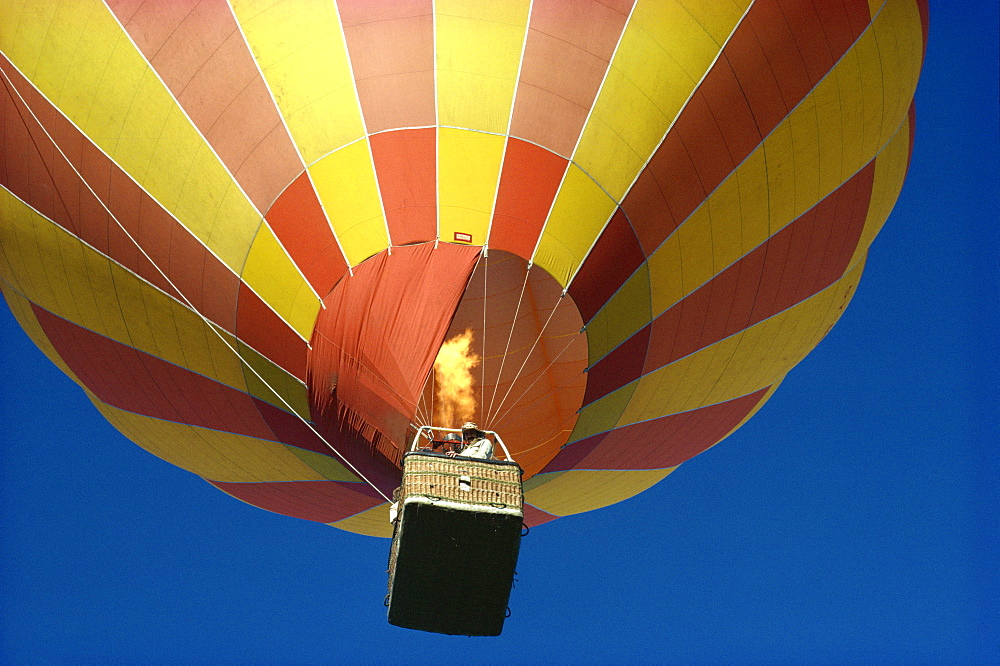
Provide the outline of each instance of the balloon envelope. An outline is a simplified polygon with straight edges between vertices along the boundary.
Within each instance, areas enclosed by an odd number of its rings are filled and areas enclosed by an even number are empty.
[[[868,249],[899,194],[912,148],[914,92],[926,42],[927,8],[924,0],[779,1],[547,0],[470,3],[453,0],[278,2],[77,0],[63,3],[5,3],[0,9],[0,105],[4,137],[0,162],[0,289],[25,331],[122,433],[155,455],[201,476],[228,494],[262,508],[371,535],[390,534],[384,497],[399,483],[399,460],[417,425],[432,423],[440,401],[433,362],[444,341],[471,330],[473,419],[500,433],[525,472],[526,521],[531,526],[626,499],[660,481],[681,463],[725,438],[751,416],[839,318],[858,285]]]

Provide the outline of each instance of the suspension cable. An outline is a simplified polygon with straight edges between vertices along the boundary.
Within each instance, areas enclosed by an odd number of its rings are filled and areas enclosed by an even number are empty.
[[[430,392],[430,398],[428,401],[427,380],[425,380],[422,390],[420,402],[424,409],[425,416],[425,423],[420,425],[433,425],[434,407],[435,376],[436,372],[432,364],[430,372]],[[430,414],[430,419],[426,418],[426,414]]]
[[[488,424],[492,419],[493,407],[498,389],[502,378],[502,374],[506,358],[513,336],[513,332],[517,322],[520,309],[529,277],[531,265],[529,264],[525,271],[524,279],[515,312],[508,335],[497,378],[492,395],[484,424]]]
[[[564,290],[560,295],[552,309],[545,323],[541,329],[522,363],[497,409],[498,414],[514,386],[520,377],[527,363],[539,342],[542,338],[546,329],[559,306],[566,292]]]
[[[483,416],[483,411],[484,395],[486,383],[486,367],[487,349],[486,345],[487,325],[487,303],[488,281],[488,248],[484,245],[481,254],[483,261],[483,314],[482,353],[480,362],[481,374],[481,398],[479,402],[480,410],[480,422],[485,423]]]
[[[502,421],[516,406],[519,402],[533,387],[545,373],[561,356],[575,341],[578,333],[573,335],[568,343],[564,347],[539,373],[535,379],[516,399],[501,416],[499,412],[503,404],[503,400],[497,411],[497,415],[496,422]],[[514,387],[512,382],[511,388]],[[505,395],[504,401],[507,400]]]
[[[322,435],[311,423],[295,410],[281,394],[270,385],[267,381],[218,330],[216,325],[197,309],[183,292],[173,282],[124,226],[82,175],[53,138],[47,129],[41,122],[5,72],[0,69],[8,87],[13,91],[49,140],[80,180],[97,200],[115,223],[138,250],[150,263],[170,286],[178,293],[190,310],[196,314],[219,338],[224,345],[231,350],[242,363],[247,368],[277,397],[290,413],[295,415],[337,456],[360,478],[373,488],[387,503],[392,501],[384,492],[361,472]],[[22,116],[22,122],[26,119]]]

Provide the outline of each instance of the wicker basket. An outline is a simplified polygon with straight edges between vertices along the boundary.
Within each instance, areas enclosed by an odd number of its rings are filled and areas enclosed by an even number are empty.
[[[521,469],[516,464],[500,461],[490,461],[423,453],[413,453],[405,456],[403,479],[398,498],[404,504],[415,496],[423,496],[430,499],[445,500],[472,505],[511,509],[523,512],[523,497],[521,487]]]
[[[476,635],[498,635],[502,629],[518,555],[523,511],[520,467],[512,462],[472,459],[425,452],[412,452],[403,457],[403,484],[393,493],[398,511],[389,558],[389,622],[394,625],[438,633]]]

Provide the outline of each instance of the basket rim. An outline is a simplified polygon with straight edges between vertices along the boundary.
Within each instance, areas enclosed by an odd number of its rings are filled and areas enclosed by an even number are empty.
[[[430,458],[460,461],[461,462],[472,462],[486,464],[493,466],[501,466],[516,467],[523,474],[523,470],[517,462],[493,459],[484,459],[467,457],[459,455],[455,456],[427,451],[413,451],[404,453],[401,463],[405,466],[405,461],[412,456]]]

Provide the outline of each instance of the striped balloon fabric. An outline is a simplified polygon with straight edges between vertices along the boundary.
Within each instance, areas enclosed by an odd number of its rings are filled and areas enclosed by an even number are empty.
[[[9,307],[38,347],[82,388],[108,421],[138,445],[251,505],[365,534],[390,535],[386,498],[400,481],[399,462],[416,426],[434,424],[440,401],[433,363],[444,341],[471,331],[473,419],[499,433],[523,470],[528,525],[620,502],[649,487],[744,423],[838,320],[859,282],[868,249],[898,197],[913,146],[913,97],[926,45],[926,0],[52,0],[6,0],[0,4],[0,285]]]

